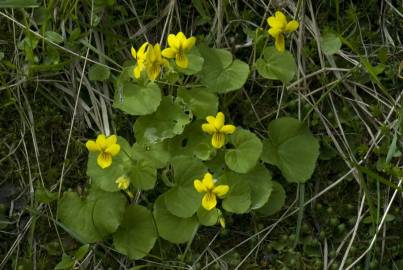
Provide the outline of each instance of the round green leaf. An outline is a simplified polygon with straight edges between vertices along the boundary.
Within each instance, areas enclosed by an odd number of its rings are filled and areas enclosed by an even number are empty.
[[[321,50],[322,50],[324,54],[331,55],[337,53],[340,49],[342,45],[340,38],[335,34],[330,32],[328,32],[321,36],[320,41]]]
[[[218,93],[224,93],[240,89],[244,85],[249,74],[249,65],[239,60],[232,60],[232,54],[224,49],[217,49],[209,48],[203,45],[199,48],[204,60],[203,70],[199,73],[203,84],[211,91]]]
[[[157,84],[153,83],[149,83],[144,86],[135,84],[131,82],[127,82],[123,84],[122,91],[115,91],[114,103],[113,106],[131,115],[145,115],[150,114],[156,111],[161,101],[161,91]]]
[[[286,196],[285,191],[281,184],[277,183],[279,182],[272,181],[272,189],[273,189],[269,198],[269,199],[265,205],[257,210],[258,213],[264,216],[267,216],[272,215],[280,211],[283,206],[284,205]]]
[[[202,70],[204,60],[196,46],[189,52],[188,56],[189,62],[189,66],[185,69],[183,69],[177,66],[176,67],[178,71],[187,75],[190,75],[195,74],[201,70]]]
[[[258,137],[253,133],[247,130],[241,129],[238,128],[236,132],[230,137],[230,143],[234,145],[234,149],[230,149],[226,151],[225,157],[225,161],[228,167],[232,170],[239,173],[245,173],[252,169],[256,164],[261,154],[262,150],[262,143]]]
[[[135,187],[139,189],[146,190],[153,189],[155,185],[157,178],[157,173],[156,168],[151,165],[148,161],[144,160],[141,160],[132,165],[130,172],[128,174],[130,181]]]
[[[166,166],[169,161],[171,157],[169,146],[169,141],[164,141],[159,143],[153,144],[145,144],[135,143],[132,147],[132,156],[137,160],[147,160],[150,164],[156,168],[162,168]]]
[[[106,67],[101,65],[95,64],[96,65],[92,65],[89,69],[89,77],[90,81],[103,81],[107,80],[110,76],[110,70]]]
[[[271,179],[272,177],[270,173],[263,165],[259,164],[257,166],[247,173],[245,174],[228,173],[228,177],[232,179],[236,178],[240,181],[248,183],[251,191],[251,204],[250,208],[253,210],[262,207],[268,200],[272,191],[272,183]]]
[[[263,58],[261,58],[256,61],[256,67],[259,74],[263,77],[267,79],[280,80],[286,83],[292,80],[297,71],[297,67],[294,58],[290,52],[286,51],[282,53],[278,52],[274,47],[266,47],[263,52]]]
[[[235,174],[230,172],[225,175],[222,180],[222,184],[229,185],[230,189],[223,200],[222,206],[227,212],[231,212],[239,214],[245,213],[249,211],[251,204],[251,190],[249,184],[238,177],[231,177]]]
[[[128,256],[131,259],[140,259],[146,256],[154,246],[157,238],[157,234],[152,215],[150,211],[144,207],[139,205],[131,205],[126,209],[121,226],[113,236],[114,247],[121,253]]]
[[[182,98],[192,111],[193,114],[199,119],[203,119],[210,115],[216,115],[218,108],[218,96],[214,93],[209,92],[206,88],[195,88],[188,90],[184,88],[178,88],[178,96]]]
[[[108,192],[99,191],[95,192],[93,191],[90,193],[89,200],[94,200],[95,202],[92,214],[94,224],[97,230],[103,234],[107,235],[115,232],[118,228],[122,220],[125,208],[127,201],[124,195],[116,192],[112,193]]]
[[[194,215],[201,203],[202,194],[197,192],[194,187],[189,185],[190,186],[177,186],[172,188],[164,193],[165,204],[167,208],[170,212],[176,216],[183,218],[188,218]]]
[[[211,136],[201,131],[201,125],[206,122],[198,120],[186,126],[185,131],[180,135],[172,139],[171,143],[173,156],[178,155],[196,156],[198,158],[202,160],[206,160],[212,157],[217,151],[212,147],[211,142]]]
[[[201,203],[202,194],[196,191],[193,185],[193,181],[196,179],[201,179],[207,171],[202,162],[196,159],[183,156],[173,158],[172,163],[175,186],[165,193],[164,196],[166,208],[174,215],[179,217],[186,218],[193,216],[199,207]]]
[[[87,175],[91,178],[91,182],[96,186],[103,190],[112,192],[118,190],[117,186],[115,182],[120,176],[125,175],[128,171],[128,169],[131,165],[131,161],[125,153],[130,153],[130,146],[126,140],[119,136],[117,142],[121,147],[119,154],[113,157],[113,161],[111,166],[104,169],[100,168],[96,161],[97,157],[100,153],[89,153],[89,156],[87,166]]]
[[[143,144],[149,143],[152,144],[160,142],[168,138],[173,138],[174,136],[182,133],[186,125],[189,124],[193,117],[191,112],[179,97],[175,99],[171,96],[162,97],[161,103],[156,112],[150,115],[139,117],[134,124],[134,131],[137,141]]]
[[[87,243],[92,243],[100,240],[105,236],[116,231],[122,219],[126,201],[124,195],[117,193],[104,192],[104,191],[91,189],[87,198],[81,199],[75,192],[65,192],[59,203],[59,217],[65,226],[70,230],[71,234],[80,240]]]
[[[268,129],[270,137],[264,141],[264,149],[262,157],[262,160],[278,167],[281,171],[284,177],[290,182],[304,183],[311,177],[314,171],[319,153],[319,143],[306,126],[298,120],[286,117],[272,121],[269,125]]]
[[[198,227],[198,222],[196,216],[188,218],[181,218],[174,215],[170,213],[166,207],[164,198],[161,195],[156,201],[154,205],[154,212],[153,212],[159,235],[164,239],[177,244],[186,242],[192,239],[193,235],[195,234]]]
[[[213,210],[208,211],[202,207],[200,207],[197,212],[197,216],[200,223],[201,224],[205,226],[212,226],[216,225],[219,221],[219,219],[222,214],[220,210],[216,208],[212,209]]]
[[[59,217],[61,221],[66,227],[69,231],[68,232],[74,237],[86,243],[93,243],[97,241],[102,240],[103,236],[99,233],[94,225],[92,218],[92,213],[94,202],[88,202],[80,198],[77,193],[73,192],[65,192],[59,202]]]

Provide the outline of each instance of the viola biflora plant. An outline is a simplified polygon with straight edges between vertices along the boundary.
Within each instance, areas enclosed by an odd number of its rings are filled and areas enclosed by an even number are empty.
[[[227,109],[220,104],[222,95],[242,89],[247,81],[251,68],[264,78],[287,84],[294,78],[296,67],[293,55],[285,49],[287,34],[299,28],[296,20],[288,22],[284,14],[279,11],[268,19],[269,28],[264,38],[274,39],[275,47],[270,46],[262,49],[260,57],[252,67],[240,60],[234,58],[230,51],[224,49],[210,48],[193,37],[186,37],[184,33],[170,34],[167,39],[168,47],[162,49],[160,44],[145,43],[137,49],[131,48],[133,62],[122,71],[115,83],[114,107],[129,115],[136,116],[133,125],[135,138],[124,138],[117,135],[101,134],[94,140],[90,140],[85,144],[89,152],[87,173],[90,183],[86,193],[65,192],[59,206],[59,216],[66,229],[76,238],[84,243],[93,243],[105,240],[112,240],[114,249],[132,259],[139,259],[151,253],[158,236],[172,243],[184,243],[192,240],[200,226],[225,226],[227,217],[236,214],[246,214],[252,212],[264,216],[275,214],[283,207],[286,195],[279,179],[273,180],[270,170],[279,170],[287,182],[303,183],[310,178],[314,170],[319,151],[318,140],[313,136],[305,123],[291,117],[282,117],[272,121],[268,127],[266,138],[259,136],[252,131],[235,124]],[[132,146],[127,141],[136,141]]]

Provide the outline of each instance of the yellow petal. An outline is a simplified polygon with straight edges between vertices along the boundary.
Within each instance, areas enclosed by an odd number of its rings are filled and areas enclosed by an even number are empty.
[[[214,193],[208,192],[203,197],[202,201],[202,205],[205,209],[209,211],[216,207],[217,202],[216,197]]]
[[[98,146],[94,140],[88,140],[86,143],[86,148],[90,151],[92,152],[101,151],[101,150]]]
[[[213,193],[214,193],[220,198],[224,197],[228,192],[229,190],[229,186],[227,185],[219,185],[213,189]]]
[[[214,125],[215,121],[215,117],[213,116],[207,116],[206,119],[207,122],[213,125]]]
[[[281,34],[280,35],[279,34],[275,40],[275,46],[277,50],[278,51],[282,53],[285,49],[285,45],[284,36],[285,35]]]
[[[204,185],[206,189],[211,190],[209,189],[213,189],[214,185],[214,182],[212,174],[208,173],[207,172],[204,176],[203,181],[202,179],[202,184]]]
[[[110,146],[104,151],[107,153],[111,155],[112,156],[113,156],[117,155],[120,151],[120,145],[118,144],[114,144]]]
[[[137,64],[137,65],[133,70],[133,74],[136,79],[139,79],[141,75],[141,72],[143,68],[142,69],[142,65]]]
[[[122,176],[118,178],[115,182],[117,184],[118,188],[122,190],[126,190],[129,186],[130,185],[130,181],[128,177],[126,176]]]
[[[292,32],[296,30],[297,30],[298,26],[299,28],[299,23],[295,20],[293,20],[289,22],[286,26],[285,30],[288,32]]]
[[[186,41],[186,37],[183,32],[179,32],[176,36],[176,37],[178,41],[179,46],[180,48],[182,44],[182,48],[185,41]]]
[[[149,44],[150,43],[147,42],[143,43],[141,47],[139,49],[137,55],[137,59],[143,58],[145,55],[145,54],[147,47]]]
[[[175,49],[171,48],[167,48],[162,51],[162,56],[166,57],[167,58],[175,58],[177,51]]]
[[[224,125],[220,130],[221,133],[228,134],[232,134],[236,131],[236,127],[233,125]]]
[[[107,147],[112,146],[110,145],[116,144],[117,140],[117,136],[116,135],[112,135],[110,136],[106,139],[106,143]]]
[[[112,156],[109,154],[105,152],[101,152],[98,156],[97,160],[97,164],[103,169],[107,168],[108,167],[112,164]]]
[[[287,22],[286,16],[280,11],[276,11],[275,14],[276,19],[281,23],[283,29],[286,26]]]
[[[220,217],[219,220],[219,222],[222,228],[225,229],[226,225],[225,220],[223,217]]]
[[[267,19],[267,23],[268,23],[270,27],[274,28],[278,28],[281,29],[283,25],[282,25],[281,21],[276,18],[277,17],[272,16]]]
[[[167,39],[168,43],[169,46],[174,49],[177,50],[179,49],[179,44],[177,39],[175,35],[173,34],[169,34]]]
[[[188,58],[184,53],[183,50],[180,50],[176,55],[176,65],[181,68],[187,68],[189,63]]]
[[[203,124],[202,125],[202,130],[207,133],[210,134],[212,134],[216,132],[217,131],[214,125],[207,123]]]
[[[191,50],[194,46],[196,41],[196,38],[195,37],[191,37],[187,39],[186,39],[183,45],[183,49],[187,52]]]
[[[97,146],[102,150],[106,149],[107,146],[106,141],[106,136],[103,134],[99,134],[96,140],[96,142]]]
[[[203,183],[199,180],[197,179],[195,180],[194,181],[194,185],[195,189],[199,192],[207,192],[207,190]]]
[[[134,59],[136,59],[136,51],[132,46],[131,48],[131,54]]]
[[[280,34],[282,33],[282,32],[281,28],[270,28],[268,31],[268,32],[271,36],[275,38]]]
[[[217,149],[218,149],[222,148],[225,144],[225,135],[221,133],[214,133],[212,137],[212,141],[211,142],[213,147]]]
[[[158,64],[154,64],[150,66],[147,70],[147,74],[149,79],[153,81],[158,78],[158,77],[160,73],[160,66]]]
[[[225,115],[222,112],[218,112],[215,119],[215,123],[214,124],[218,131],[219,130],[224,126],[225,119]]]

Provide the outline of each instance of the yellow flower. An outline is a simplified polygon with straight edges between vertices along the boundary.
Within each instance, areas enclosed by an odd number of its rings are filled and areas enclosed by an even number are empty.
[[[176,65],[181,68],[187,68],[189,63],[189,61],[187,55],[186,55],[193,47],[195,45],[196,39],[195,37],[191,37],[187,38],[186,37],[182,32],[180,32],[176,35],[172,34],[169,34],[168,39],[168,44],[170,47],[165,49],[162,51],[162,55],[167,58],[175,58],[176,60]]]
[[[86,144],[87,149],[91,152],[100,152],[97,159],[97,164],[103,169],[107,168],[108,167],[112,164],[112,157],[118,154],[120,150],[120,145],[116,143],[117,141],[117,137],[116,135],[112,135],[108,137],[102,134],[101,134],[97,137],[96,141],[92,140],[88,140]]]
[[[132,46],[131,51],[131,53],[134,59],[136,59],[137,63],[136,67],[133,70],[133,74],[136,79],[140,78],[142,70],[144,69],[144,62],[146,58],[146,49],[149,44],[148,42],[145,42],[139,49],[136,53],[136,51]]]
[[[145,65],[148,77],[151,80],[155,80],[159,75],[161,70],[161,66],[166,65],[168,64],[167,60],[162,58],[160,45],[158,44],[157,44],[153,46],[149,45],[147,50],[146,53]]]
[[[202,206],[208,211],[212,210],[216,206],[217,202],[216,195],[220,198],[222,198],[227,194],[229,190],[229,186],[227,185],[217,185],[216,187],[214,182],[213,177],[210,173],[206,173],[202,181],[198,180],[199,179],[194,180],[194,186],[196,190],[200,193],[205,193],[205,194],[202,199]]]
[[[126,176],[122,176],[118,178],[115,182],[120,190],[127,190],[130,184],[130,181],[128,177]]]
[[[211,142],[213,147],[218,149],[224,146],[225,144],[225,134],[231,134],[235,132],[236,128],[234,125],[224,125],[225,120],[225,116],[222,112],[218,112],[216,116],[217,117],[211,116],[207,116],[206,120],[209,122],[202,125],[202,130],[207,133],[213,135],[212,137],[212,141]]]
[[[278,52],[283,52],[285,49],[284,33],[289,32],[287,33],[292,32],[296,30],[299,26],[299,23],[295,20],[288,22],[287,21],[286,17],[281,11],[277,11],[274,16],[269,17],[267,20],[268,23],[271,28],[267,31],[275,40],[275,46]]]

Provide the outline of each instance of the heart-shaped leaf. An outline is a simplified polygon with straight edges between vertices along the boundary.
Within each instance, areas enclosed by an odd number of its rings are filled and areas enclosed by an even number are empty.
[[[141,85],[135,84],[131,82],[125,82],[123,86],[121,91],[115,91],[115,94],[113,106],[131,115],[145,115],[150,114],[156,111],[161,101],[161,91],[156,83],[149,83],[146,85]]]
[[[296,73],[297,67],[294,58],[290,52],[286,51],[281,53],[277,51],[274,47],[266,47],[263,52],[263,58],[258,59],[256,62],[256,67],[259,74],[263,77],[267,79],[280,80],[286,83],[292,80]]]
[[[139,205],[130,205],[125,212],[123,220],[121,225],[114,235],[113,238],[115,248],[121,253],[128,256],[131,259],[140,259],[146,256],[153,247],[157,238],[157,234],[152,215],[150,211],[144,207]]]
[[[262,143],[258,137],[253,133],[247,130],[242,129],[238,128],[234,134],[230,136],[230,143],[235,147],[226,151],[225,157],[225,161],[228,167],[232,170],[239,173],[245,173],[254,168],[261,154],[262,150]]]

